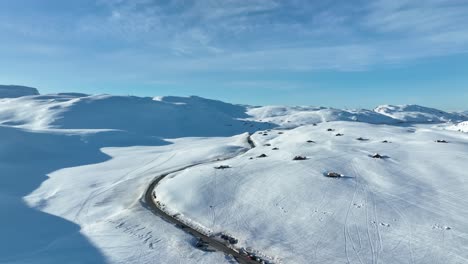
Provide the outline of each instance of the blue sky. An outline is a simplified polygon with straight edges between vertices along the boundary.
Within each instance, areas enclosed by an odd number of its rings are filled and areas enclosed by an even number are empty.
[[[274,0],[197,0],[86,0],[74,1],[52,0],[8,0],[0,2],[0,84],[21,84],[37,87],[44,93],[67,91],[141,95],[196,95],[233,102],[261,105],[268,104],[317,105],[354,108],[359,107],[369,108],[384,103],[399,104],[414,103],[451,110],[468,110],[468,0],[427,0],[423,1],[403,0],[350,1]]]

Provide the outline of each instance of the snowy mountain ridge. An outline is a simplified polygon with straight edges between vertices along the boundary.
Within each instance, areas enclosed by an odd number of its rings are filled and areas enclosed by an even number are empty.
[[[63,93],[43,95],[36,94],[37,90],[28,90],[33,92],[13,98],[5,97],[12,94],[20,95],[26,88],[15,86],[0,86],[0,118],[0,124],[31,129],[46,129],[50,128],[71,129],[113,129],[129,131],[139,134],[179,137],[185,134],[180,132],[198,126],[197,130],[192,132],[192,136],[231,135],[235,132],[252,131],[278,126],[293,128],[301,125],[334,121],[353,121],[377,124],[395,124],[404,122],[417,123],[427,123],[458,122],[468,120],[468,116],[458,113],[451,113],[431,108],[415,105],[386,105],[378,106],[374,110],[360,109],[351,110],[322,107],[300,106],[296,107],[282,106],[269,106],[255,107],[231,104],[195,96],[187,97],[166,96],[158,97],[117,96],[111,95],[90,95],[78,93]],[[165,126],[154,126],[153,123],[165,123]]]

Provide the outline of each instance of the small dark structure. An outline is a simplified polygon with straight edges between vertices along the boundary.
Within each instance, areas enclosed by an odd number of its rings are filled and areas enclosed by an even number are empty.
[[[238,239],[237,239],[230,235],[223,233],[222,232],[220,238],[227,241],[231,244],[236,244],[238,243]]]
[[[304,156],[296,156],[292,159],[295,160],[305,160],[308,158]]]
[[[314,126],[317,126],[317,124],[315,123],[311,124]]]
[[[264,158],[268,156],[266,154],[262,154],[256,157],[259,158]]]
[[[364,138],[360,137],[355,140],[364,141],[368,141],[369,139]]]
[[[338,133],[334,136],[343,136],[345,134]]]
[[[371,157],[375,159],[382,159],[385,157],[377,153],[376,153],[371,156]]]
[[[267,136],[269,134],[265,133],[264,132],[263,136]]]
[[[271,144],[267,143],[268,144],[264,144],[264,146],[271,146]]]
[[[392,143],[387,140],[383,140],[382,143]]]
[[[315,143],[315,141],[311,140],[307,140],[307,143]]]
[[[330,128],[329,128],[326,130],[330,132],[335,131],[334,129]]]
[[[282,132],[278,132],[278,134],[285,134]]]
[[[220,165],[213,168],[218,169],[226,169],[231,168],[231,166],[227,165]]]
[[[279,150],[279,148],[275,147],[271,150]]]
[[[327,172],[325,175],[325,176],[334,178],[343,177],[343,175],[339,173],[335,172]]]
[[[448,143],[448,141],[444,140],[437,140],[434,142],[439,143]]]

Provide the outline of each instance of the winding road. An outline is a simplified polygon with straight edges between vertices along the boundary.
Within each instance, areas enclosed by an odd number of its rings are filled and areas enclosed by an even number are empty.
[[[203,165],[220,161],[218,158],[217,160],[206,162],[193,164],[159,175],[152,181],[142,197],[142,204],[152,212],[166,221],[172,224],[200,240],[210,247],[216,250],[232,256],[239,264],[258,264],[259,262],[252,260],[248,256],[241,254],[228,246],[227,242],[225,243],[222,242],[204,234],[194,229],[171,215],[166,213],[157,206],[153,197],[153,192],[158,184],[166,177],[171,174],[185,170],[192,167]],[[255,147],[255,145],[249,134],[247,141],[251,149]],[[235,156],[223,160],[231,159],[248,151],[247,150]]]

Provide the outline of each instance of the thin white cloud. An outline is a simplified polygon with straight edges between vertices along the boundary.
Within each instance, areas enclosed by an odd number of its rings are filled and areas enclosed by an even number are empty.
[[[14,32],[32,39],[43,37],[48,39],[51,47],[61,46],[65,49],[80,50],[96,57],[96,63],[104,64],[110,61],[117,65],[126,64],[130,67],[161,71],[262,71],[271,70],[294,71],[334,70],[345,71],[364,70],[380,64],[400,64],[423,58],[463,53],[468,50],[468,3],[463,0],[444,1],[440,0],[415,1],[409,0],[387,0],[347,2],[293,0],[289,1],[271,0],[202,0],[198,1],[176,0],[162,2],[150,0],[97,0],[99,12],[93,12],[68,20],[74,23],[64,25],[56,24],[48,29],[49,22],[41,20],[35,25],[9,20],[7,24],[0,25],[0,32]],[[38,47],[37,52],[45,52],[46,41],[32,41],[29,45]],[[108,47],[104,49],[93,49],[93,42]],[[63,43],[56,43],[57,39],[64,39]]]

